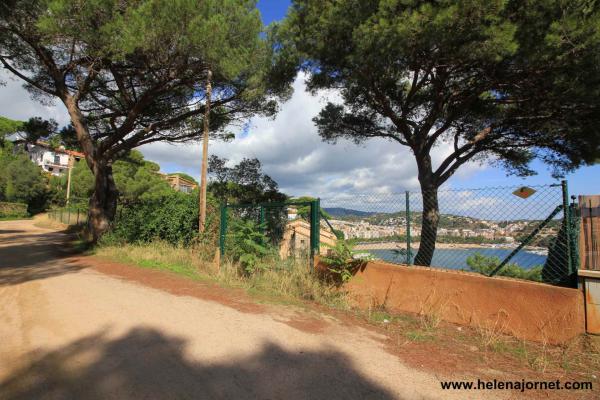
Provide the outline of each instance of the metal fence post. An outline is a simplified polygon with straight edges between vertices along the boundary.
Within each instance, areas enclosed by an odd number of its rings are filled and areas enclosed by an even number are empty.
[[[227,205],[228,204],[224,203],[220,205],[220,229],[219,244],[221,256],[225,255],[225,243],[227,227]]]
[[[571,215],[572,233],[571,237],[572,247],[571,245],[572,264],[573,272],[577,272],[581,268],[580,261],[580,252],[579,248],[581,217],[580,213],[578,211],[580,206],[576,202],[576,196],[572,195],[571,198],[572,201],[570,207]]]
[[[320,199],[311,200],[310,207],[310,252],[312,260],[316,254],[317,256],[319,252],[319,239],[320,234],[319,223]]]
[[[566,180],[563,180],[561,183],[562,188],[563,206],[563,212],[565,228],[566,239],[567,261],[567,269],[570,275],[574,272],[573,269],[572,256],[571,251],[572,247],[571,236],[571,210],[569,206],[569,201],[568,184]]]
[[[260,207],[259,220],[260,233],[261,232],[263,237],[262,237],[263,245],[265,244],[264,241],[264,237],[266,233],[265,220],[265,208],[261,203]]]
[[[315,242],[316,249],[316,253],[320,255],[320,209],[321,211],[320,204],[320,198],[317,198],[316,202],[315,219],[316,243]]]
[[[412,260],[411,253],[412,253],[411,246],[411,230],[410,207],[410,192],[406,190],[405,194],[406,200],[406,208],[405,206],[406,212],[406,265],[412,265]]]

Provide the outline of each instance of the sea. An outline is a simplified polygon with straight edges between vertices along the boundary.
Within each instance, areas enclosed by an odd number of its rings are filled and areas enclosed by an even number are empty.
[[[431,266],[440,268],[460,270],[469,270],[467,263],[467,258],[472,255],[479,254],[489,257],[493,256],[503,260],[512,252],[512,249],[490,248],[455,248],[449,249],[446,248],[442,249],[435,249],[434,255],[432,261]],[[510,263],[518,264],[522,268],[529,269],[536,266],[543,266],[546,260],[547,256],[524,250],[520,250],[510,261]],[[394,250],[386,249],[371,249],[363,251],[366,253],[371,253],[374,257],[388,262],[406,264],[406,255]]]

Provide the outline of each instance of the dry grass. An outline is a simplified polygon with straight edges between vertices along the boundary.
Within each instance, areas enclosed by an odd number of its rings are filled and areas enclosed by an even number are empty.
[[[66,229],[68,226],[57,221],[49,218],[49,216],[46,212],[42,214],[39,214],[33,217],[34,222],[34,226],[41,228],[48,229]]]
[[[497,315],[495,321],[492,323],[478,324],[476,331],[479,337],[481,344],[486,348],[495,348],[502,340],[505,334],[508,318],[502,318],[508,316],[505,310],[500,310]]]
[[[338,308],[346,308],[346,295],[332,285],[324,284],[309,266],[307,260],[287,260],[274,262],[269,269],[249,275],[240,272],[240,266],[226,259],[221,262],[220,268],[216,267],[212,261],[213,251],[203,251],[181,247],[176,247],[163,242],[155,242],[150,245],[135,245],[101,246],[96,249],[96,255],[118,261],[128,262],[142,267],[166,270],[197,280],[210,280],[225,286],[243,288],[249,293],[267,301],[299,303],[306,301],[312,301],[321,304]]]
[[[427,331],[434,331],[439,325],[442,320],[442,316],[447,308],[449,299],[445,301],[434,301],[436,292],[434,287],[430,292],[426,298],[419,303],[419,310],[418,314],[421,328]]]

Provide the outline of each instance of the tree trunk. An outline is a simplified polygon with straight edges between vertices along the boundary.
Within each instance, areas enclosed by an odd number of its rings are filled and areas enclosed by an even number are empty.
[[[430,266],[436,246],[437,231],[439,220],[438,187],[432,171],[431,159],[428,154],[419,163],[419,179],[422,197],[422,218],[421,235],[419,249],[414,261],[414,265],[426,266]]]
[[[114,219],[116,213],[118,193],[113,176],[112,165],[99,163],[94,166],[93,171],[95,179],[95,183],[94,192],[89,202],[88,223],[88,228],[92,243],[96,243],[105,232],[110,228],[110,224]]]

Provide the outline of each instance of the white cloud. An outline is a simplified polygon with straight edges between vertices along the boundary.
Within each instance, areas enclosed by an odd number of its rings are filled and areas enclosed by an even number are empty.
[[[275,119],[253,118],[248,125],[247,134],[240,134],[230,143],[210,142],[210,153],[227,158],[236,164],[243,158],[257,158],[262,162],[264,170],[279,183],[281,189],[291,195],[308,195],[331,198],[342,193],[372,193],[376,194],[397,193],[406,190],[418,190],[417,172],[414,158],[409,149],[397,143],[381,139],[372,139],[362,145],[356,145],[348,141],[340,141],[335,145],[323,143],[312,120],[327,102],[340,99],[335,93],[327,92],[315,97],[306,92],[303,78],[299,77],[294,84],[294,94],[290,100],[283,104]],[[0,88],[0,114],[10,118],[25,120],[32,116],[56,119],[62,126],[69,121],[65,107],[58,101],[52,106],[43,105],[32,99],[20,81],[14,79],[5,71],[0,71],[0,81],[6,81],[6,86]],[[163,170],[170,172],[181,171],[199,177],[201,155],[200,144],[171,145],[164,143],[154,143],[140,149],[148,159],[158,162]],[[459,170],[458,179],[468,179],[474,172],[484,168],[475,164],[467,164]],[[439,162],[451,149],[447,146],[442,145],[435,148],[432,155],[435,163]]]
[[[244,157],[257,158],[262,162],[264,170],[277,181],[284,192],[293,195],[309,195],[329,198],[341,192],[358,193],[388,193],[418,189],[417,172],[414,158],[409,149],[397,143],[382,139],[373,139],[360,146],[347,141],[340,141],[335,145],[322,142],[312,121],[328,100],[335,101],[337,96],[331,93],[313,96],[306,92],[303,80],[300,76],[294,83],[294,94],[290,100],[282,105],[280,111],[274,120],[263,118],[254,118],[250,123],[247,135],[241,135],[230,143],[210,142],[210,153],[238,162]],[[170,171],[179,168],[198,177],[201,153],[199,144],[173,145],[158,143],[141,148],[147,158],[155,160]],[[439,162],[451,149],[447,146],[439,146],[433,150],[433,162]],[[482,168],[476,165],[464,166],[460,176],[465,177]]]
[[[0,69],[0,81],[6,85],[0,86],[0,115],[17,120],[27,120],[32,117],[41,117],[45,119],[54,119],[61,125],[67,125],[70,120],[66,109],[60,101],[56,101],[50,105],[44,105],[37,101],[31,98],[31,94],[23,88],[23,81],[15,77],[4,69]]]

